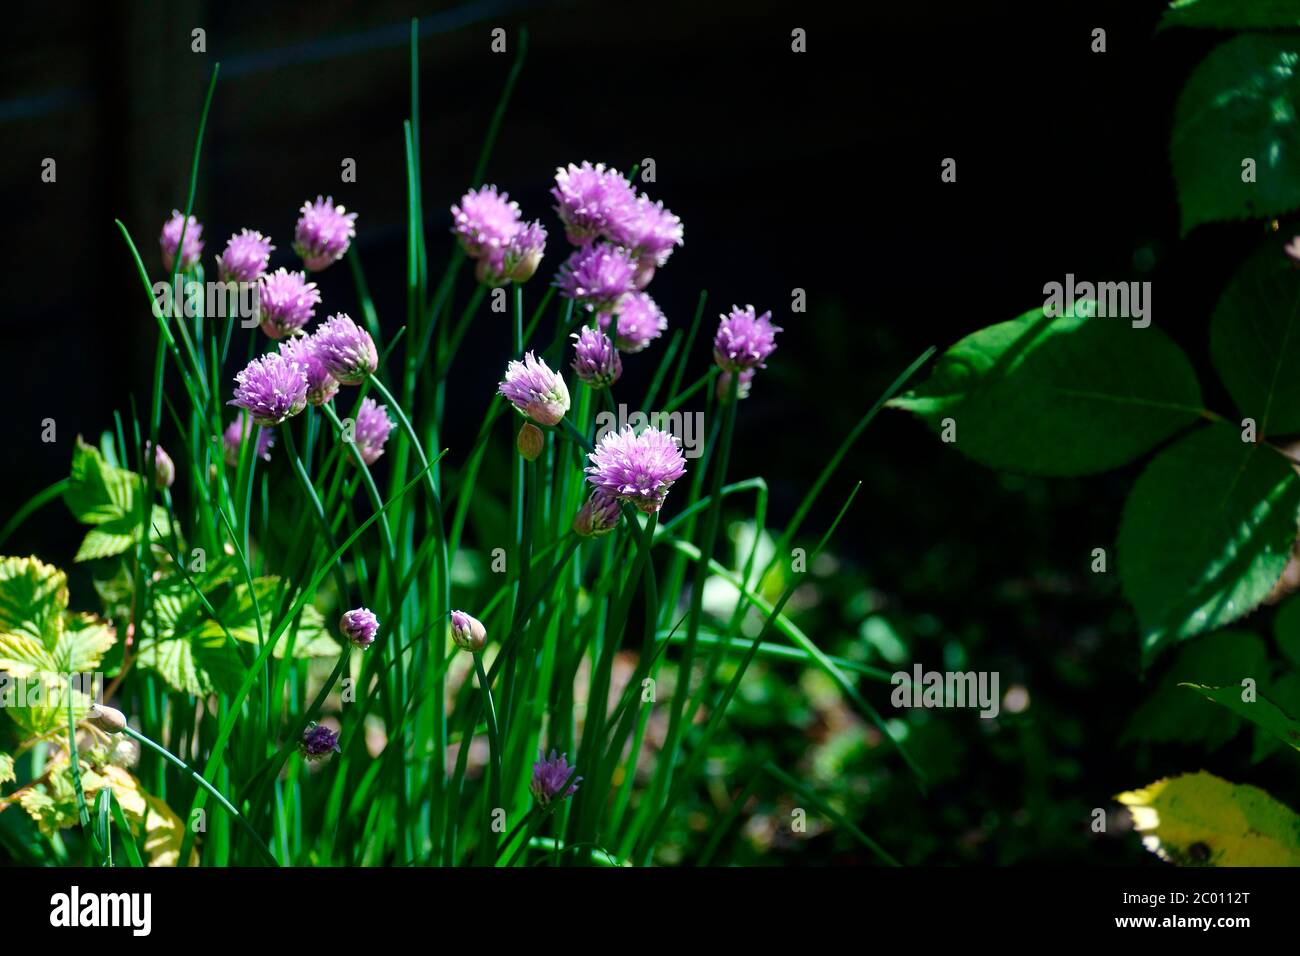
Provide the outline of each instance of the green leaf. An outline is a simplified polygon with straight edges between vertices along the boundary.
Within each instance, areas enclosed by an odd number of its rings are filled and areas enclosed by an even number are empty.
[[[1189,682],[1219,686],[1238,684],[1244,678],[1260,679],[1267,666],[1267,647],[1260,637],[1247,631],[1223,630],[1197,638],[1183,645],[1155,689],[1134,714],[1125,732],[1125,739],[1162,743],[1180,742],[1201,744],[1207,751],[1214,751],[1238,734],[1243,725],[1238,719],[1206,706],[1184,688]]]
[[[1300,512],[1300,478],[1287,460],[1271,446],[1243,442],[1236,428],[1216,423],[1188,435],[1158,455],[1137,480],[1124,507],[1117,547],[1118,568],[1123,590],[1138,615],[1143,660],[1147,664],[1168,643],[1217,629],[1249,613],[1262,602],[1286,566],[1297,531],[1297,516]]]
[[[217,639],[193,637],[151,640],[143,644],[137,658],[138,665],[154,670],[174,689],[194,696],[207,696],[214,693],[233,693],[238,690],[244,674],[242,663],[223,637]]]
[[[1212,314],[1210,333],[1211,360],[1241,413],[1256,420],[1258,437],[1300,432],[1300,377],[1293,371],[1300,366],[1300,275],[1277,241],[1270,241],[1249,258],[1229,283]]]
[[[1270,682],[1266,689],[1268,698],[1282,710],[1289,714],[1300,714],[1300,675],[1287,673]],[[1256,725],[1254,729],[1254,745],[1252,753],[1252,762],[1258,762],[1278,751],[1284,749],[1284,742],[1262,726]]]
[[[1135,829],[1144,834],[1143,843],[1163,859],[1181,865],[1224,866],[1300,866],[1300,816],[1262,790],[1251,785],[1236,785],[1203,771],[1159,780],[1144,788],[1120,794],[1115,798],[1130,808]]]
[[[1300,0],[1175,0],[1164,13],[1158,29],[1179,26],[1234,30],[1281,28],[1300,26]]]
[[[135,512],[135,494],[142,481],[141,477],[105,462],[99,451],[78,437],[73,458],[69,483],[64,493],[65,502],[76,518],[84,524],[102,524],[120,519]]]
[[[111,625],[90,614],[69,614],[65,615],[62,630],[54,651],[54,658],[62,672],[75,674],[93,672],[100,664],[103,656],[116,641],[115,630]]]
[[[204,639],[223,637],[222,624],[236,640],[256,645],[258,641],[257,619],[247,583],[241,583],[231,588],[225,600],[216,606],[218,621],[207,618],[198,627],[197,634]],[[291,627],[275,649],[274,656],[281,659],[291,652],[293,657],[336,657],[342,648],[328,635],[322,615],[316,608],[309,604],[303,608],[295,628]],[[258,606],[261,612],[263,639],[270,638],[276,622],[273,618],[281,598],[279,577],[267,576],[254,579]]]
[[[1160,329],[1134,328],[1127,319],[1084,315],[1092,306],[1085,302],[1055,319],[1037,308],[1011,321],[989,326],[961,340],[939,358],[931,378],[916,389],[889,402],[890,406],[913,411],[941,434],[946,417],[955,420],[955,447],[977,461],[994,468],[1040,475],[1079,475],[1107,470],[1128,463],[1198,418],[1202,408],[1198,384],[1186,356]]]
[[[1253,700],[1243,700],[1243,686],[1209,687],[1196,684],[1186,684],[1185,686],[1197,691],[1211,700],[1220,704],[1264,730],[1282,742],[1300,750],[1300,722],[1290,717],[1275,704],[1256,692]]]
[[[1244,34],[1219,46],[1196,68],[1180,94],[1175,108],[1170,152],[1182,213],[1183,232],[1205,222],[1274,217],[1300,206],[1300,133],[1294,104],[1300,96],[1300,41],[1292,34]],[[1255,160],[1255,182],[1243,182],[1243,160]]]
[[[1282,656],[1291,666],[1300,672],[1300,597],[1295,597],[1284,603],[1275,616],[1274,621],[1274,637]]]
[[[0,785],[10,782],[16,781],[16,776],[14,770],[14,760],[12,756],[6,753],[0,752]]]
[[[0,557],[0,635],[10,635],[30,638],[48,650],[53,650],[61,627],[61,617],[68,604],[67,578],[62,571],[35,558]]]

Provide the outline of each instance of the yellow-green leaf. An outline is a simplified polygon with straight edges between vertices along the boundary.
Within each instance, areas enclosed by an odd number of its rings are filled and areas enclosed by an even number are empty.
[[[81,673],[93,671],[100,664],[104,654],[116,641],[115,628],[92,614],[70,614],[65,614],[63,629],[53,654],[60,668],[66,673]]]
[[[1237,866],[1300,866],[1300,816],[1256,786],[1234,784],[1204,771],[1162,779],[1140,789],[1119,794],[1115,799],[1130,808],[1135,829],[1143,834],[1144,845],[1165,860],[1180,865]]]
[[[14,770],[14,760],[12,756],[6,753],[0,752],[0,785],[9,782],[13,782],[17,779]]]
[[[61,616],[68,604],[67,578],[62,571],[35,558],[5,557],[0,559],[0,634],[21,634],[39,641],[47,650],[52,650],[58,637]]]

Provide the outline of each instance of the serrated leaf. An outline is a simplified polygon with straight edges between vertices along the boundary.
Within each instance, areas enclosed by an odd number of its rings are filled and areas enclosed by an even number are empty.
[[[1158,743],[1182,742],[1200,744],[1208,751],[1216,750],[1238,733],[1242,725],[1238,719],[1206,706],[1196,696],[1186,693],[1185,684],[1197,683],[1219,686],[1238,683],[1244,678],[1260,679],[1267,666],[1267,647],[1262,639],[1249,631],[1223,630],[1197,638],[1183,645],[1154,690],[1133,715],[1125,732],[1125,738]]]
[[[1242,415],[1256,420],[1258,437],[1300,432],[1300,377],[1292,371],[1300,366],[1300,275],[1277,241],[1269,241],[1247,260],[1227,285],[1211,317],[1210,348],[1213,364]]]
[[[38,641],[26,635],[14,633],[0,633],[0,670],[15,678],[25,679],[38,672],[55,671],[57,666],[51,653]]]
[[[916,413],[938,432],[947,417],[955,420],[955,449],[992,468],[1042,475],[1081,475],[1125,465],[1198,418],[1202,406],[1196,377],[1184,353],[1159,328],[1133,328],[1130,321],[1117,317],[1083,316],[1087,303],[1079,303],[1074,312],[1052,318],[1038,308],[1013,320],[990,326],[962,339],[939,358],[929,381],[888,404]]]
[[[1163,859],[1181,865],[1236,866],[1300,866],[1300,816],[1256,786],[1234,784],[1203,771],[1159,780],[1143,788],[1117,795],[1116,799],[1130,808],[1136,830],[1143,833],[1143,844]]]
[[[78,562],[111,557],[129,550],[140,539],[141,527],[139,516],[133,513],[99,525],[88,531],[79,548],[74,560]],[[169,521],[167,511],[159,505],[152,505],[149,532],[149,541],[156,541],[169,534]]]
[[[1256,694],[1253,700],[1243,700],[1243,689],[1240,685],[1223,687],[1210,687],[1194,684],[1185,686],[1220,704],[1274,736],[1280,741],[1300,750],[1300,722],[1290,717],[1275,704],[1260,694]]]
[[[145,793],[148,811],[145,821],[145,838],[143,846],[151,867],[171,867],[177,865],[185,834],[184,824],[165,802],[153,795]],[[189,866],[197,865],[198,860],[197,851],[191,850]]]
[[[53,655],[58,666],[65,673],[84,673],[94,671],[99,665],[104,655],[116,641],[115,628],[91,614],[69,614],[64,615],[64,625]]]
[[[14,760],[12,756],[6,753],[0,752],[0,785],[16,781],[16,776],[14,770]]]
[[[1221,44],[1194,70],[1180,94],[1175,108],[1170,152],[1185,232],[1203,222],[1280,216],[1300,206],[1300,132],[1295,106],[1300,93],[1300,42],[1293,34],[1244,34]],[[1243,182],[1243,160],[1255,160],[1255,182]]]
[[[133,473],[106,463],[98,450],[78,437],[74,452],[69,483],[64,492],[64,500],[72,513],[82,523],[101,524],[117,520],[135,512],[135,495],[143,479]]]
[[[236,640],[255,645],[259,640],[256,614],[248,583],[239,583],[230,589],[226,597],[216,608],[220,622],[208,618],[200,624],[197,633],[201,638],[213,641],[224,636],[223,625]],[[281,659],[290,653],[297,658],[337,656],[341,647],[328,635],[322,615],[314,606],[307,604],[303,609],[295,625],[291,626],[276,646],[274,656]],[[273,632],[280,594],[280,578],[273,576],[254,578],[258,608],[261,613],[263,639],[269,638]]]
[[[1300,0],[1175,0],[1165,12],[1159,25],[1159,29],[1178,26],[1232,30],[1283,28],[1300,26]]]
[[[1243,442],[1236,428],[1215,423],[1188,435],[1158,455],[1137,480],[1124,506],[1117,548],[1118,569],[1124,593],[1138,614],[1143,661],[1148,662],[1167,644],[1226,625],[1250,612],[1264,600],[1286,566],[1297,531],[1297,517],[1300,513],[1300,478],[1287,460],[1270,446]]]
[[[236,693],[244,676],[243,664],[223,636],[215,639],[196,637],[146,641],[137,656],[137,665],[156,671],[173,689],[196,696],[207,696],[217,692]]]
[[[1285,674],[1270,683],[1267,689],[1267,697],[1287,714],[1300,713],[1300,675],[1292,674]],[[1255,729],[1252,762],[1257,762],[1284,748],[1284,742],[1265,728],[1257,725]]]
[[[66,577],[62,571],[35,558],[0,557],[0,633],[26,636],[36,641],[48,650],[53,649],[58,637],[62,614],[69,604]]]

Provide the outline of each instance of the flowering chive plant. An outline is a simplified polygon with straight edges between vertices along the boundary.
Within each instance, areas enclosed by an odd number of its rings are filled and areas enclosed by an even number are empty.
[[[774,360],[776,326],[750,308],[725,315],[708,348],[693,346],[707,300],[701,292],[690,322],[682,290],[670,284],[672,253],[683,244],[683,221],[613,165],[583,161],[557,169],[547,219],[528,219],[506,192],[464,171],[473,186],[445,204],[424,193],[418,169],[411,169],[405,317],[379,316],[351,249],[368,241],[365,218],[322,196],[301,205],[287,266],[265,234],[246,227],[210,263],[221,278],[259,284],[258,330],[236,321],[162,319],[152,399],[125,410],[97,444],[78,441],[63,499],[88,532],[74,560],[91,563],[102,606],[97,614],[70,612],[64,572],[36,558],[0,558],[0,604],[24,641],[1,645],[0,670],[39,665],[56,653],[107,676],[104,697],[126,715],[108,730],[81,704],[30,712],[14,733],[45,748],[44,778],[20,781],[41,797],[21,801],[53,858],[104,862],[112,848],[72,826],[96,788],[110,787],[124,812],[127,838],[161,864],[529,864],[554,855],[564,863],[652,864],[703,804],[693,798],[736,693],[758,652],[777,645],[783,666],[814,668],[857,695],[841,669],[799,642],[786,603],[795,585],[772,561],[737,574],[722,543],[723,512],[765,514],[762,479],[728,474],[739,407],[716,398],[724,376],[738,375],[744,387]],[[687,459],[671,418],[602,431],[597,412],[631,401],[621,376],[632,370],[655,383],[642,411],[700,415],[712,434],[704,455]],[[161,230],[162,267],[196,275],[204,267],[201,219],[190,209],[169,216]],[[501,381],[456,368],[455,391],[444,388],[462,342],[503,356]],[[134,767],[106,776],[105,734],[120,731],[147,743]],[[308,276],[350,257],[355,293],[323,292]],[[487,407],[476,444],[442,443],[450,419]],[[721,573],[741,582],[725,607],[703,606],[706,588]],[[485,309],[485,289],[511,285],[507,322]],[[800,534],[811,491],[773,552],[786,553]],[[182,824],[202,808],[229,823],[199,832]],[[674,692],[647,706],[641,689],[666,676]],[[450,239],[422,232],[432,208],[441,207]],[[814,488],[842,495],[831,463]],[[151,483],[138,474],[145,449],[157,449]],[[497,807],[512,824],[504,833],[491,822]]]

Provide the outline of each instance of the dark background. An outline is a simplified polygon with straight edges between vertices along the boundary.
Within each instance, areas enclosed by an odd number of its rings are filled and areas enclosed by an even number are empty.
[[[301,201],[325,192],[359,213],[357,245],[386,333],[402,322],[405,224],[402,122],[408,111],[407,18],[421,16],[423,185],[434,277],[452,246],[447,208],[464,190],[523,23],[531,33],[528,57],[487,173],[553,235],[533,297],[565,253],[548,192],[555,166],[590,158],[624,169],[653,156],[659,181],[644,187],[684,219],[686,241],[650,289],[676,328],[687,325],[700,288],[710,292],[705,332],[732,302],[774,310],[781,346],[742,407],[731,475],[767,477],[779,528],[836,444],[892,378],[924,350],[1041,304],[1043,283],[1064,278],[1153,279],[1154,320],[1193,354],[1211,408],[1225,408],[1204,357],[1206,320],[1220,287],[1260,234],[1260,225],[1213,226],[1181,239],[1166,149],[1173,102],[1188,73],[1220,37],[1208,31],[1154,32],[1162,3],[1037,4],[963,3],[854,4],[511,2],[183,2],[12,8],[0,60],[0,197],[5,285],[0,321],[8,409],[0,428],[10,459],[0,484],[7,511],[66,474],[73,436],[112,427],[111,411],[147,402],[155,330],[113,217],[122,218],[155,271],[159,225],[183,196],[202,93],[214,61],[223,63],[202,157],[195,213],[205,225],[206,262],[244,225],[271,234],[278,247],[271,266],[294,265],[290,233]],[[857,478],[865,485],[834,546],[841,562],[810,632],[822,646],[880,661],[862,623],[875,614],[927,668],[958,658],[1029,688],[1032,704],[1021,719],[951,731],[925,755],[940,768],[938,787],[922,803],[886,757],[848,763],[864,780],[852,793],[869,832],[912,862],[1141,859],[1135,840],[1088,840],[1086,812],[1114,794],[1201,759],[1123,747],[1120,733],[1142,697],[1135,626],[1113,579],[1086,573],[1090,549],[1113,543],[1121,503],[1138,467],[1080,480],[1002,477],[964,459],[906,415],[887,411],[867,430],[808,523],[818,534]],[[451,376],[448,446],[467,447],[505,359],[507,335],[482,316]],[[4,548],[68,565],[82,531],[57,505],[36,516]],[[348,270],[339,266],[319,277],[327,311],[358,311]],[[489,30],[508,30],[511,53],[490,53]],[[791,288],[807,289],[808,313],[789,314]],[[41,159],[57,158],[58,184],[40,183]],[[790,53],[791,28],[808,30],[808,53]],[[357,159],[358,182],[339,183],[341,158]],[[648,377],[652,358],[628,360],[629,380]],[[40,419],[55,418],[60,441],[40,443]],[[207,54],[190,53],[192,28],[207,29]],[[943,158],[957,158],[957,183],[939,181]],[[1091,29],[1107,29],[1107,53],[1091,53]],[[691,372],[708,368],[701,342]]]

